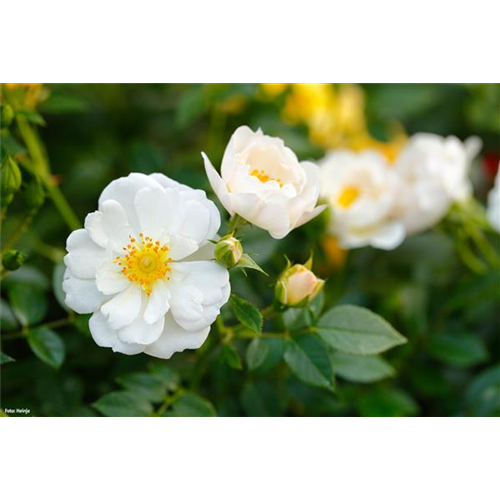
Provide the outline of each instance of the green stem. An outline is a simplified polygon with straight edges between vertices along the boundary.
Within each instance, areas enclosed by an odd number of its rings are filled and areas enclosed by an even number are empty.
[[[260,333],[247,329],[239,332],[235,332],[235,335],[240,338],[246,339],[261,338],[283,338],[289,336],[289,332],[264,332]]]
[[[471,236],[476,245],[480,250],[490,265],[496,268],[499,264],[499,259],[496,252],[492,246],[489,241],[481,230],[476,228],[471,228],[470,233]]]
[[[40,140],[26,118],[19,115],[16,119],[20,133],[28,149],[31,158],[32,158],[35,172],[40,178],[53,202],[70,229],[75,230],[81,228],[81,224],[79,219],[58,187],[53,183],[50,168]]]
[[[43,326],[49,328],[57,328],[59,327],[68,325],[73,323],[74,321],[74,317],[75,316],[71,315],[66,318],[61,318],[61,319],[50,322],[48,322],[42,325]]]
[[[229,225],[229,233],[234,233],[234,235],[244,226],[247,224],[247,221],[243,218],[237,214],[235,214],[230,218]]]
[[[469,240],[467,235],[462,232],[458,232],[458,243],[457,250],[463,261],[466,266],[474,272],[478,274],[483,274],[487,272],[487,267],[482,260],[478,258],[472,250],[469,244]]]
[[[165,398],[163,403],[154,414],[156,416],[160,416],[185,392],[184,389],[180,388],[173,394]]]
[[[82,226],[79,219],[76,215],[66,199],[58,187],[58,186],[52,184],[51,180],[41,178],[53,202],[70,229],[75,230],[80,229]]]
[[[274,317],[278,312],[274,306],[275,305],[271,304],[260,311],[264,319],[270,319]]]
[[[47,161],[40,142],[34,130],[30,125],[28,120],[24,117],[18,115],[16,118],[17,124],[21,135],[28,149],[30,155],[35,165],[38,174],[42,177],[50,173]]]
[[[11,333],[1,335],[1,340],[9,340],[18,338],[22,338],[26,336],[25,332],[22,330]]]
[[[48,259],[57,264],[63,259],[65,252],[60,248],[55,247],[48,244],[42,241],[37,239],[34,245],[36,252],[42,256]]]
[[[36,326],[35,328],[45,327],[46,328],[52,329],[68,325],[74,322],[74,316],[68,316],[68,317],[53,321],[44,323]],[[21,338],[27,335],[29,329],[25,327],[19,330],[5,334],[1,336],[2,340],[8,340],[10,339]]]
[[[197,361],[190,384],[190,389],[195,390],[198,388],[199,384],[206,372],[209,365],[209,362],[215,352],[219,346],[221,338],[226,334],[226,328],[222,319],[221,314],[217,318],[216,322],[218,333],[217,338],[213,334],[209,336],[209,341],[210,343],[207,347],[201,354]]]
[[[21,220],[18,226],[9,237],[5,244],[4,244],[2,249],[2,253],[11,248],[24,233],[30,224],[33,218],[32,214],[25,214]]]

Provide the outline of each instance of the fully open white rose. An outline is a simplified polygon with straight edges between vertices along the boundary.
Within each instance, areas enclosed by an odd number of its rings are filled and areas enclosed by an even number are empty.
[[[321,197],[329,203],[331,209],[330,232],[337,237],[341,246],[345,248],[363,247],[368,245],[388,250],[396,247],[404,240],[405,232],[402,223],[392,216],[398,194],[398,178],[388,165],[384,157],[376,151],[366,151],[358,153],[350,151],[339,150],[330,152],[320,163]]]
[[[408,234],[419,232],[433,226],[445,216],[450,206],[454,201],[461,202],[465,201],[471,194],[472,189],[469,177],[469,168],[472,161],[479,151],[481,146],[481,141],[475,137],[471,137],[464,143],[452,136],[446,138],[433,134],[422,133],[412,136],[399,155],[394,167],[402,182],[401,192],[398,211]]]
[[[222,162],[221,175],[219,175],[206,155],[202,153],[204,159],[206,172],[212,187],[221,202],[231,215],[237,214],[254,225],[266,230],[276,239],[283,238],[293,229],[309,221],[321,212],[326,207],[316,207],[319,194],[319,175],[317,166],[310,162],[299,162],[294,152],[285,146],[281,139],[264,135],[260,128],[256,133],[244,125],[235,131],[226,149]]]
[[[499,165],[499,171],[496,176],[495,183],[493,188],[488,195],[488,204],[487,213],[488,219],[493,228],[500,232],[500,163]]]
[[[214,204],[206,198],[205,193],[180,184],[161,174],[146,175],[134,173],[109,183],[99,198],[99,210],[88,215],[85,221],[85,229],[76,230],[68,237],[65,261],[67,268],[63,284],[67,305],[78,313],[93,313],[89,324],[92,336],[97,344],[125,354],[145,353],[157,357],[168,359],[176,352],[201,347],[223,304],[227,302],[230,293],[229,272],[213,261],[213,246],[206,241],[214,237],[220,225],[220,215]]]

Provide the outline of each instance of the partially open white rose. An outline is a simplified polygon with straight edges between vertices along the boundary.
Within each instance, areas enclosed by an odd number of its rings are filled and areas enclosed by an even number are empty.
[[[394,167],[402,182],[398,211],[408,234],[419,232],[431,227],[441,220],[446,214],[454,201],[463,202],[471,195],[472,189],[469,177],[470,164],[481,148],[481,142],[477,137],[472,137],[463,142],[452,136],[445,138],[434,134],[420,133],[412,136],[398,156]]]
[[[320,163],[321,189],[321,197],[329,203],[331,209],[330,232],[337,237],[341,246],[345,248],[355,248],[369,245],[387,250],[395,248],[404,240],[405,232],[403,224],[392,216],[399,190],[398,178],[388,165],[384,157],[376,151],[355,152],[343,150],[331,151]]]
[[[67,268],[63,284],[67,305],[78,313],[93,313],[89,324],[92,336],[97,344],[125,354],[145,353],[157,357],[168,359],[176,352],[200,347],[208,335],[210,328],[230,294],[229,274],[227,270],[209,259],[213,259],[213,245],[206,241],[214,237],[220,225],[220,215],[214,204],[206,198],[205,193],[180,184],[161,174],[146,175],[134,173],[109,183],[99,198],[99,210],[88,215],[85,221],[85,229],[76,230],[68,237],[65,261]]]
[[[317,166],[310,162],[299,162],[294,152],[285,146],[281,139],[264,135],[260,128],[256,133],[244,125],[235,131],[226,149],[222,162],[221,175],[219,175],[206,155],[202,153],[204,159],[206,172],[212,187],[221,202],[231,215],[237,214],[254,225],[266,230],[276,239],[283,238],[293,229],[309,221],[321,212],[326,207],[316,207],[319,194],[319,175]]]
[[[498,171],[495,179],[495,183],[493,188],[488,195],[488,204],[487,213],[488,219],[493,228],[500,232],[500,163],[499,166],[499,171]]]

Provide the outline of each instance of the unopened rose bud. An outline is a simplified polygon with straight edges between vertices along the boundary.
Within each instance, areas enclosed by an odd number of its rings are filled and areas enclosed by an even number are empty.
[[[218,263],[225,265],[227,268],[231,268],[237,265],[243,255],[243,248],[239,240],[231,236],[226,236],[217,243],[214,251],[214,255]]]
[[[303,307],[310,303],[323,287],[325,281],[316,277],[314,273],[304,265],[298,264],[288,268],[283,272],[278,281],[275,288],[275,297],[282,304],[293,307]]]
[[[14,271],[21,267],[24,263],[27,257],[27,255],[17,250],[9,250],[2,256],[2,262],[3,268],[10,271]]]
[[[11,124],[13,119],[15,115],[13,110],[11,106],[7,104],[2,105],[1,116],[1,126],[2,128],[7,127]]]
[[[0,186],[0,192],[2,200],[2,206],[8,205],[12,199],[14,194],[19,190],[22,180],[21,172],[16,162],[8,155],[2,159]]]

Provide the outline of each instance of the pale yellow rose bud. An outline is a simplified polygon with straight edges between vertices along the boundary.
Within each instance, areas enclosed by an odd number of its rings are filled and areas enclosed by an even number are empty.
[[[217,243],[214,251],[214,255],[217,261],[228,268],[231,268],[237,265],[243,255],[243,248],[239,240],[234,237],[230,235],[224,237]]]
[[[282,304],[293,307],[305,307],[317,295],[324,285],[324,280],[319,279],[306,265],[296,264],[283,272],[278,281],[275,288],[275,297]]]

